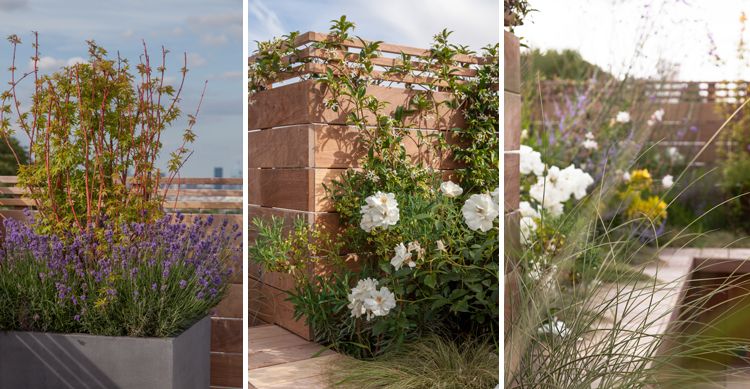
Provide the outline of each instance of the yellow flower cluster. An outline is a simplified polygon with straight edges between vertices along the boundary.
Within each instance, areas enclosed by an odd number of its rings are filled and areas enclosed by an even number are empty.
[[[635,169],[625,175],[626,186],[619,191],[619,198],[626,202],[627,206],[625,214],[628,219],[633,219],[646,218],[653,223],[657,224],[662,222],[667,216],[667,209],[668,205],[658,196],[650,195],[652,189],[653,181],[652,174],[646,169]]]
[[[653,182],[652,177],[650,173],[647,169],[640,169],[631,171],[630,178],[629,187],[633,190],[642,190],[650,188]]]
[[[634,198],[630,205],[626,211],[626,216],[631,219],[643,217],[647,218],[653,223],[658,224],[667,217],[667,204],[657,196],[651,196],[645,199],[644,200],[639,196]]]

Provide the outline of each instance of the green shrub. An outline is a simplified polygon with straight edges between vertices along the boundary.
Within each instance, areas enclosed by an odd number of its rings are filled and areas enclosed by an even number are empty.
[[[0,96],[0,135],[8,141],[17,128],[30,142],[28,162],[18,159],[20,185],[26,187],[39,212],[38,227],[42,232],[59,232],[71,229],[85,230],[102,225],[105,220],[124,222],[155,220],[160,217],[164,190],[160,190],[159,184],[172,182],[190,152],[185,146],[194,140],[193,128],[195,115],[188,115],[188,127],[184,130],[183,144],[171,154],[165,178],[155,164],[162,148],[161,136],[181,114],[179,104],[187,65],[180,70],[182,78],[177,89],[165,81],[167,52],[163,49],[160,63],[152,64],[146,47],[140,61],[133,69],[128,61],[122,58],[110,59],[105,50],[89,40],[89,57],[86,62],[68,66],[49,75],[39,74],[38,40],[33,43],[35,53],[32,59],[34,67],[29,77],[18,77],[15,62],[11,66],[11,88]],[[19,94],[19,85],[25,79],[34,81],[34,88],[27,104]],[[20,39],[14,35],[8,38],[15,58]]]

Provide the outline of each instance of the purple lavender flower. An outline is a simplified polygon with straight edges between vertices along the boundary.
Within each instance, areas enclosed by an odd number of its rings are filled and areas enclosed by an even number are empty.
[[[178,293],[180,289],[188,290],[197,301],[181,301],[177,305],[148,307],[142,318],[133,318],[135,322],[146,322],[156,316],[156,310],[175,310],[163,316],[204,315],[219,301],[230,274],[230,259],[238,256],[240,236],[238,225],[233,225],[228,233],[226,221],[219,227],[211,227],[214,217],[198,218],[190,223],[185,222],[185,215],[168,215],[152,223],[136,223],[114,224],[107,222],[97,230],[55,235],[47,235],[36,232],[33,226],[9,219],[3,221],[5,232],[0,245],[0,277],[15,277],[33,280],[37,284],[27,285],[17,292],[27,301],[41,295],[47,301],[55,301],[55,312],[32,312],[35,323],[33,329],[61,332],[70,330],[72,323],[83,323],[73,327],[78,331],[88,331],[123,321],[115,312],[109,312],[112,303],[128,303],[136,298],[140,301]],[[161,332],[138,332],[138,336],[169,336],[181,330],[181,323],[194,321],[196,317],[183,317],[171,326],[157,326]],[[110,328],[105,331],[127,334],[130,329],[124,321],[120,330]],[[26,312],[18,307],[0,307],[0,309],[10,309],[13,314]],[[199,308],[184,309],[185,304],[193,304]],[[172,296],[184,299],[185,293]],[[32,271],[27,275],[17,273],[22,271]],[[19,323],[29,320],[18,318]],[[5,282],[7,286],[17,282]]]

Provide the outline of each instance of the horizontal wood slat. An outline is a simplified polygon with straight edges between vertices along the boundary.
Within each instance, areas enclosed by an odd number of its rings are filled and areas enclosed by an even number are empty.
[[[328,198],[324,186],[329,186],[348,169],[306,168],[289,168],[287,169],[248,169],[248,201],[252,204],[263,206],[303,211],[328,212],[334,212],[332,201]],[[442,172],[447,178],[453,170],[443,170]]]
[[[243,191],[239,189],[224,189],[218,187],[225,186],[242,186],[243,178],[180,178],[174,180],[170,186],[163,182],[159,185],[164,188],[160,194],[165,195],[164,207],[168,210],[216,210],[237,211],[242,209],[242,199]],[[0,198],[0,207],[31,208],[36,206],[34,200],[23,197],[28,194],[27,188],[12,186],[2,186],[0,190],[0,195],[15,196],[7,198]],[[0,184],[17,185],[18,181],[17,176],[0,176]],[[214,188],[205,188],[205,186],[214,186]]]
[[[248,304],[250,308],[250,316],[256,316],[265,322],[274,323],[298,335],[307,340],[311,340],[312,336],[311,331],[303,321],[294,320],[294,307],[292,303],[287,300],[288,296],[287,292],[270,286],[250,276],[248,279]]]
[[[211,353],[211,386],[230,388],[243,388],[243,382],[242,378],[243,374],[243,354],[241,353]]]
[[[213,310],[212,317],[238,318],[243,318],[243,308],[242,285],[243,278],[239,278],[240,283],[233,283],[228,285],[226,295],[222,300]]]
[[[340,125],[307,124],[252,131],[248,135],[248,167],[253,168],[296,168],[305,167],[328,168],[340,168],[359,167],[359,162],[366,154],[367,150],[361,142],[361,131],[355,127]],[[435,137],[439,131],[430,130],[407,129],[403,144],[413,162],[440,169],[452,169],[457,166],[448,150],[444,150],[440,156],[436,151],[438,142]],[[442,132],[448,144],[454,144],[456,140],[452,132]]]
[[[325,104],[334,96],[322,85],[312,79],[255,93],[251,96],[248,111],[248,130],[265,129],[282,126],[316,123],[339,124],[348,124],[347,114],[354,108],[348,101],[342,101],[337,112]],[[405,120],[406,127],[425,129],[442,129],[463,128],[465,124],[463,114],[457,110],[447,109],[443,103],[453,98],[451,94],[447,92],[430,92],[389,88],[384,86],[370,85],[366,93],[387,104],[381,113],[385,115],[391,115],[398,106],[407,106],[414,96],[418,94],[431,93],[432,97],[442,108],[437,114],[411,115]],[[365,118],[369,125],[377,124],[373,114],[367,114]]]
[[[429,50],[401,45],[386,43],[380,43],[379,48],[380,52],[395,54],[404,54],[417,57],[428,57],[432,54]],[[294,42],[294,47],[298,47],[315,42],[324,42],[329,38],[329,34],[309,31],[299,35]],[[452,59],[457,62],[467,64],[479,64],[484,63],[485,59],[480,57],[462,54],[457,54]],[[364,47],[364,44],[370,44],[372,41],[362,40],[358,40],[348,39],[341,44],[346,47],[360,49]],[[248,58],[248,64],[255,63],[259,55],[255,54]]]
[[[229,319],[225,318],[212,318],[211,327],[211,351],[215,352],[242,353],[243,338],[245,331],[242,319],[240,318]]]

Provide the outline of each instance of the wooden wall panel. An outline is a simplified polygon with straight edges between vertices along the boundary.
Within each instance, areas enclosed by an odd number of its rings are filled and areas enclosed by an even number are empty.
[[[242,388],[243,360],[243,353],[223,353],[217,352],[211,354],[211,387],[234,388]]]
[[[354,108],[350,103],[342,102],[337,112],[325,104],[333,98],[332,94],[314,80],[307,80],[255,93],[250,97],[248,126],[249,130],[267,129],[275,127],[314,123],[347,124],[347,114]],[[441,103],[450,99],[451,95],[446,92],[427,92],[372,85],[367,89],[367,94],[373,96],[386,104],[383,114],[391,114],[399,106],[407,105],[416,94],[423,93],[432,93],[436,102]],[[443,108],[437,114],[419,115],[407,119],[406,123],[408,127],[428,129],[463,127],[465,123],[462,112]],[[373,115],[368,114],[366,118],[369,124],[375,124],[375,119]]]
[[[221,352],[242,353],[242,338],[245,331],[241,318],[234,318],[230,319],[226,318],[212,318],[211,329],[211,348],[212,352]]]
[[[249,168],[294,168],[305,167],[328,168],[340,168],[359,167],[359,160],[365,156],[366,150],[360,142],[360,131],[355,127],[340,125],[308,124],[253,131],[249,132]],[[429,138],[437,134],[437,130],[428,130],[408,129],[403,143],[413,162],[436,168],[447,169],[455,168],[456,164],[452,158],[450,151],[446,150],[440,155],[433,150],[438,141]],[[451,131],[442,133],[449,144],[454,144],[458,141]]]
[[[241,318],[243,317],[242,283],[234,283],[229,285],[226,295],[218,305],[214,309],[212,316],[214,317],[237,318]]]
[[[249,289],[253,291],[249,296],[250,315],[257,316],[262,320],[269,323],[274,323],[308,340],[312,340],[312,335],[309,329],[303,320],[296,320],[293,318],[294,314],[294,307],[292,303],[287,300],[288,295],[286,291],[275,288],[267,284],[252,277],[248,277]]]
[[[516,153],[514,154],[506,154],[504,156],[504,211],[507,213],[518,209],[520,194],[520,176],[519,167],[520,155]]]

